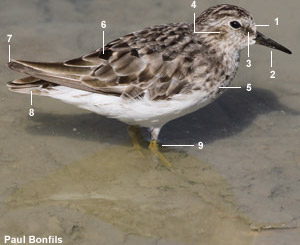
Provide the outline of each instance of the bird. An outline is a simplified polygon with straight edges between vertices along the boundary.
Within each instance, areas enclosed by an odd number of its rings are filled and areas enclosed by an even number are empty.
[[[8,63],[8,67],[15,71],[24,73],[28,76],[7,83],[10,91],[51,97],[107,117],[117,119],[130,125],[132,133],[136,127],[148,127],[152,135],[149,147],[162,161],[167,162],[159,151],[158,137],[162,127],[170,121],[198,110],[217,99],[226,89],[236,75],[239,65],[241,51],[249,45],[259,44],[291,54],[290,50],[257,31],[253,16],[244,8],[228,4],[221,4],[207,8],[191,23],[184,22],[156,25],[125,35],[110,42],[101,48],[80,57],[62,62],[43,62],[19,60],[12,60]]]

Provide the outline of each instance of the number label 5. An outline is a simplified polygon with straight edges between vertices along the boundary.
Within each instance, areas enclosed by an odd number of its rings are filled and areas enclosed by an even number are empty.
[[[246,89],[248,92],[252,90],[252,84],[250,83],[248,83]]]

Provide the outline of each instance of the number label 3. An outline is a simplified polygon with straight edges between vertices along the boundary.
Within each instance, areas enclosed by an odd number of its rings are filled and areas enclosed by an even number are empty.
[[[247,63],[246,65],[248,68],[252,66],[251,60],[249,59],[246,61]]]

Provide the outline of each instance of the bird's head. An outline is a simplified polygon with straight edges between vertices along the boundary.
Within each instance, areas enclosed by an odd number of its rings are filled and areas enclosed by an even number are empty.
[[[207,44],[215,46],[224,51],[228,50],[229,51],[234,50],[239,51],[248,46],[254,44],[259,44],[282,51],[291,55],[291,51],[271,39],[266,37],[256,30],[256,26],[252,15],[246,10],[237,6],[226,4],[214,6],[204,11],[195,21],[195,32],[203,32],[201,33],[194,33]],[[218,33],[209,33],[211,32],[220,32]]]

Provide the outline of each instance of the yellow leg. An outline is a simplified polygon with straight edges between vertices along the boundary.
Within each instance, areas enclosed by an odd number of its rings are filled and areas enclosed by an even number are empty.
[[[141,152],[142,148],[142,147],[139,142],[138,137],[139,129],[135,126],[129,126],[128,128],[128,132],[132,142],[134,149],[135,149]]]
[[[164,165],[169,168],[172,167],[172,164],[165,158],[163,154],[159,151],[158,144],[157,140],[151,140],[149,145],[149,149],[152,151],[155,156],[159,158]]]

